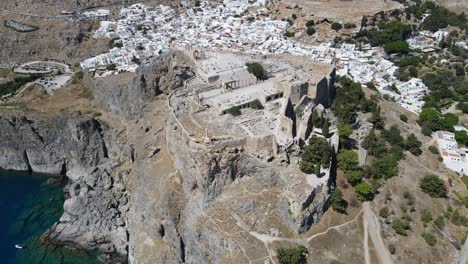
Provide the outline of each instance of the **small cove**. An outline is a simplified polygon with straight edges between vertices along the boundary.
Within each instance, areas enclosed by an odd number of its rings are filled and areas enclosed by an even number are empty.
[[[57,246],[41,241],[40,236],[60,218],[63,212],[63,205],[64,199],[63,186],[57,186],[48,182],[49,176],[42,174],[31,174],[23,172],[17,172],[0,170],[0,209],[2,213],[0,217],[0,231],[2,235],[0,237],[0,263],[13,264],[33,263],[36,264],[77,264],[84,263],[89,264],[100,263],[97,252],[87,252],[69,249],[62,246]],[[25,248],[19,249],[15,248],[15,244],[21,244]]]

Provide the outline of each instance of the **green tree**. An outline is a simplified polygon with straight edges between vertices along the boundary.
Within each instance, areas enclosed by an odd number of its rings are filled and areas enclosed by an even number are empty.
[[[468,146],[468,135],[466,131],[457,131],[453,134],[455,134],[455,138],[458,144],[463,146]]]
[[[315,170],[314,174],[318,177],[322,176],[321,175],[321,164],[317,164],[315,168]]]
[[[345,213],[346,211],[347,203],[343,198],[343,197],[342,193],[340,189],[335,189],[332,193],[330,197],[330,201],[332,208],[336,211],[341,213]]]
[[[396,42],[392,42],[384,44],[384,51],[389,54],[400,53],[401,53],[405,54],[409,52],[410,48],[409,49],[409,44],[405,41],[394,41]]]
[[[376,160],[372,163],[372,173],[375,178],[381,178],[388,179],[397,175],[398,171],[398,162],[396,158],[392,155],[387,155],[383,157]]]
[[[353,82],[351,79],[344,77],[337,79],[337,84],[336,95],[331,108],[333,112],[337,117],[340,123],[345,124],[353,124],[356,119],[356,111],[361,103],[361,101],[365,99],[365,96],[360,83]]]
[[[308,20],[305,25],[307,28],[312,27],[316,24],[315,23],[313,20]]]
[[[372,112],[372,114],[368,121],[373,124],[376,129],[379,129],[383,127],[383,121],[380,114],[381,110],[380,106],[377,106]]]
[[[363,182],[355,186],[355,190],[358,200],[363,201],[371,199],[373,194],[372,191],[372,186],[365,182]]]
[[[331,24],[331,28],[336,31],[340,31],[338,30],[342,29],[342,24],[337,22],[334,22]]]
[[[389,130],[385,129],[383,129],[381,134],[382,138],[392,145],[404,146],[405,142],[404,138],[402,137],[399,129],[394,125]]]
[[[349,183],[350,184],[353,186],[357,186],[356,185],[361,183],[364,174],[362,170],[351,170],[345,172],[345,177]]]
[[[416,67],[415,66],[411,66],[408,68],[409,74],[412,77],[416,77],[414,78],[418,77],[418,71]]]
[[[330,162],[331,154],[331,149],[326,139],[313,135],[308,143],[305,147],[303,152],[301,155],[302,160],[305,161],[310,162],[314,164],[323,164],[324,167],[328,168]]]
[[[265,78],[265,74],[263,66],[259,63],[254,62],[250,63],[246,63],[247,69],[249,72],[249,73],[253,74],[256,78],[261,80]]]
[[[322,126],[322,133],[324,137],[328,137],[329,133],[329,122],[327,118],[325,118]]]
[[[315,34],[316,32],[315,28],[312,26],[311,27],[307,27],[306,34],[310,36]]]
[[[338,132],[340,139],[340,143],[341,141],[342,145],[346,145],[349,141],[350,140],[349,136],[353,133],[353,129],[351,125],[349,124],[340,124],[342,123],[338,124]]]
[[[459,120],[458,116],[455,115],[451,113],[447,113],[442,116],[442,122],[441,120],[442,125],[442,129],[450,131],[453,131],[453,127],[458,124]]]
[[[423,108],[419,116],[419,122],[423,127],[425,126],[432,130],[433,131],[435,131],[441,128],[441,120],[440,113],[436,110],[432,108]]]
[[[358,166],[358,155],[355,151],[351,150],[344,150],[339,152],[337,156],[338,166],[344,170],[345,171],[356,170]]]
[[[420,183],[420,187],[422,191],[428,194],[432,197],[437,198],[445,198],[447,195],[447,191],[445,187],[444,182],[442,179],[435,175],[428,175],[421,179]]]
[[[279,262],[281,264],[303,264],[307,263],[306,254],[307,253],[307,249],[303,246],[295,246],[297,247],[285,248],[280,248],[277,250]]]
[[[309,162],[302,160],[300,164],[300,168],[302,172],[309,174],[311,174],[315,172],[315,167],[314,163],[310,162]]]
[[[405,147],[409,152],[416,156],[418,156],[423,153],[422,152],[421,148],[422,144],[421,141],[419,141],[413,133],[409,135],[406,142]]]
[[[387,154],[387,149],[385,141],[384,141],[376,136],[374,131],[372,130],[366,137],[363,141],[362,143],[362,147],[364,147],[368,152],[368,154],[377,157],[381,157]]]

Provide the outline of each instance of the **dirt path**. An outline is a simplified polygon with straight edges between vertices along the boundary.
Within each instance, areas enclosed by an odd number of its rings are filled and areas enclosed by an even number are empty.
[[[356,221],[364,210],[362,208],[356,215],[353,219],[344,223],[334,226],[329,227],[324,231],[313,235],[306,238],[290,238],[273,236],[265,234],[261,234],[257,232],[251,230],[250,228],[237,214],[233,213],[230,215],[236,220],[236,224],[251,235],[263,243],[268,252],[271,263],[276,263],[274,256],[275,256],[275,252],[269,246],[274,242],[279,242],[279,241],[295,243],[307,247],[311,240],[319,236],[323,235],[327,233],[331,230],[340,228],[348,225]],[[366,264],[370,264],[370,255],[369,257],[369,261],[368,263],[366,257]],[[365,251],[368,252],[368,250]]]
[[[364,222],[367,223],[368,229],[378,257],[380,261],[380,263],[385,264],[393,264],[392,258],[381,236],[380,228],[378,222],[377,218],[371,209],[369,202],[365,202],[362,206],[363,206],[364,218]]]
[[[464,264],[468,263],[468,241],[465,241],[464,247],[462,248],[460,252],[457,260],[457,264]]]
[[[364,233],[363,249],[364,248],[365,263],[367,264],[371,264],[370,259],[369,245],[368,240],[368,226],[366,221],[364,217],[363,219]]]

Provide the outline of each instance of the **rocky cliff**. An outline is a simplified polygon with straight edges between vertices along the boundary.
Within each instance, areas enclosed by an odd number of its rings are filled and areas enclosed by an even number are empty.
[[[64,206],[64,213],[59,222],[53,226],[48,236],[52,242],[64,243],[86,249],[98,248],[108,253],[115,252],[126,256],[128,236],[125,225],[128,208],[128,198],[125,189],[125,172],[117,172],[116,167],[130,158],[130,153],[123,142],[119,142],[112,135],[112,131],[107,131],[106,126],[95,119],[77,113],[60,116],[49,116],[20,112],[2,112],[0,116],[0,167],[4,169],[31,171],[67,176],[69,181],[66,187],[66,200]]]
[[[163,93],[169,94],[173,89],[183,86],[183,81],[189,78],[194,74],[190,69],[190,64],[182,52],[169,52],[161,55],[158,59],[142,64],[138,69],[136,75],[132,74],[123,74],[103,79],[94,79],[89,76],[86,79],[87,85],[94,88],[94,97],[97,103],[104,109],[113,115],[119,116],[128,119],[140,117],[146,111],[145,106],[157,96]]]
[[[103,79],[87,79],[86,83],[94,90],[94,102],[107,113],[99,119],[77,113],[66,113],[59,116],[53,116],[31,112],[5,112],[0,114],[0,136],[4,139],[0,144],[0,168],[35,171],[66,175],[69,181],[65,189],[67,197],[62,218],[51,229],[47,236],[52,242],[123,255],[132,263],[244,263],[267,256],[272,257],[267,246],[260,241],[253,239],[252,233],[294,235],[306,229],[320,217],[327,205],[328,187],[312,193],[308,204],[303,206],[303,214],[291,220],[287,202],[282,197],[287,188],[290,175],[283,171],[285,164],[262,160],[241,148],[213,147],[193,141],[178,124],[166,101],[167,95],[194,74],[183,53],[171,52],[141,66],[136,74],[125,74]],[[108,123],[101,120],[115,120]]]

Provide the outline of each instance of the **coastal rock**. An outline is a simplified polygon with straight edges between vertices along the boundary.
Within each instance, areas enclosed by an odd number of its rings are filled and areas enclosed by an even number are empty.
[[[127,202],[125,188],[121,186],[125,184],[125,178],[117,177],[118,172],[113,171],[114,163],[128,160],[112,135],[112,131],[106,131],[99,121],[90,117],[76,113],[68,115],[55,116],[27,115],[22,112],[2,112],[0,116],[0,137],[4,140],[0,141],[0,167],[4,169],[23,170],[67,176],[69,180],[65,190],[67,190],[63,217],[49,230],[49,239],[53,242],[92,250],[102,244],[111,243],[117,253],[125,255],[128,237],[125,225],[127,208],[121,210],[120,205],[124,206]],[[117,181],[120,187],[117,190],[113,188]]]

